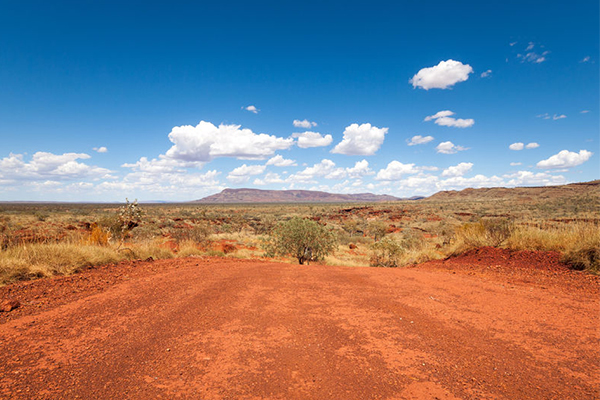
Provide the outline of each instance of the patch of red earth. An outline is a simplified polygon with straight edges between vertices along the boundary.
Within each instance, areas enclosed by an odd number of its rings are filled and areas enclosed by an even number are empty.
[[[217,258],[172,259],[153,262],[140,261],[90,269],[76,275],[21,283],[0,288],[0,300],[11,297],[22,306],[0,316],[0,397],[20,399],[94,398],[271,399],[597,399],[599,380],[598,277],[572,271],[560,263],[557,255],[537,252],[514,252],[485,248],[451,259],[428,263],[412,268],[349,268],[313,265],[302,266],[261,261]]]
[[[509,284],[514,283],[528,284],[540,286],[554,286],[566,291],[579,290],[596,295],[600,295],[599,277],[583,271],[575,271],[566,264],[561,262],[561,254],[557,252],[536,251],[503,249],[490,247],[485,247],[469,251],[461,255],[441,260],[430,261],[414,267],[421,269],[441,269],[463,274],[476,275],[484,279],[498,279]]]

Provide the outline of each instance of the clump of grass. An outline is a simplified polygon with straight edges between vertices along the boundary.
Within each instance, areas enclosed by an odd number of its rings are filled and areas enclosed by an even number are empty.
[[[471,223],[466,223],[459,227],[456,232],[456,242],[460,251],[465,251],[474,248],[487,246],[498,247],[507,241],[511,236],[515,226],[508,219],[498,218],[487,218]]]
[[[5,284],[17,280],[56,275],[69,275],[87,267],[113,263],[123,260],[126,257],[111,247],[66,243],[51,243],[45,244],[33,243],[35,244],[16,246],[0,252],[0,284]]]
[[[562,253],[562,261],[570,265],[575,269],[582,270],[586,270],[597,273],[600,271],[600,227],[592,223],[573,223],[552,227],[547,226],[543,228],[538,227],[524,226],[517,228],[507,243],[507,247],[519,250],[534,250],[557,251]]]

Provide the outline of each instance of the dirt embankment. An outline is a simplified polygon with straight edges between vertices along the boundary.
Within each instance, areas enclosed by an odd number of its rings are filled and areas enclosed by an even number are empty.
[[[73,399],[154,398],[185,399],[597,399],[600,376],[598,277],[568,270],[551,254],[483,249],[456,259],[428,263],[414,268],[388,269],[288,265],[270,262],[211,258],[128,263],[89,270],[74,276],[22,283],[0,288],[0,299],[16,299],[22,305],[13,311],[0,313],[0,398]]]

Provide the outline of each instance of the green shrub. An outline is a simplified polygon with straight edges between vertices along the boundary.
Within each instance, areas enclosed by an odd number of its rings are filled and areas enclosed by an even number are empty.
[[[376,267],[398,267],[400,258],[405,250],[402,244],[390,237],[385,237],[379,241],[372,244],[371,247],[372,252],[370,261],[370,265]]]
[[[510,220],[501,218],[491,218],[487,219],[481,219],[480,221],[473,223],[467,223],[461,226],[457,231],[457,238],[461,239],[467,247],[477,247],[488,246],[497,247],[501,246],[504,242],[510,238],[514,228],[513,224]]]
[[[298,259],[299,264],[303,264],[306,262],[322,260],[327,255],[333,251],[337,245],[337,238],[335,233],[315,221],[297,217],[295,217],[288,221],[279,223],[265,243],[264,247],[268,256],[291,256]]]

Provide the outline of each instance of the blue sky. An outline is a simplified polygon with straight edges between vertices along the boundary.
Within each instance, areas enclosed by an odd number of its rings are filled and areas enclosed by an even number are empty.
[[[1,1],[0,21],[0,200],[122,201],[126,199],[183,201],[201,198],[226,188],[309,189],[343,193],[384,193],[404,197],[474,187],[551,185],[599,179],[599,6],[597,0],[564,2],[512,1],[491,2],[347,1],[160,2],[146,1]]]

